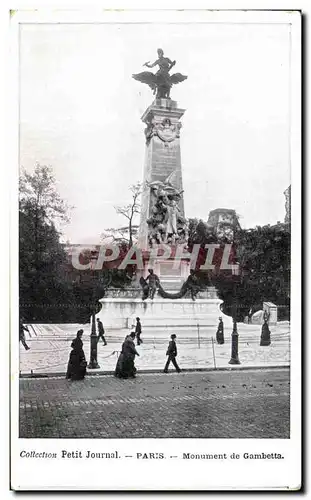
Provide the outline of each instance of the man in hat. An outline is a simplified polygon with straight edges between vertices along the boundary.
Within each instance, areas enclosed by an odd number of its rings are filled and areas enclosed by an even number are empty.
[[[166,354],[168,357],[164,370],[164,373],[168,373],[168,368],[171,360],[178,374],[181,370],[178,365],[176,361],[177,353],[177,348],[175,340],[177,335],[173,334],[171,336],[171,340],[168,347]]]
[[[135,333],[136,335],[137,345],[139,345],[143,342],[140,336],[141,336],[142,329],[141,327],[140,318],[138,317],[137,316],[136,321]]]
[[[107,343],[104,335],[105,333],[104,329],[103,324],[99,318],[97,318],[98,336],[98,342],[100,338],[103,340],[104,345],[107,345]]]

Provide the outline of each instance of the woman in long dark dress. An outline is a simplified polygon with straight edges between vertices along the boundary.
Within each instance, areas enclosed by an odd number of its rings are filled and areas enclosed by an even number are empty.
[[[124,355],[121,349],[121,352],[118,358],[116,366],[114,375],[119,378],[123,378],[122,374],[123,372],[123,367]],[[122,347],[123,349],[123,345],[124,345],[123,343]]]
[[[80,380],[84,379],[86,372],[86,367],[87,365],[83,348],[83,344],[82,339],[83,331],[82,329],[77,332],[77,336],[72,342],[71,346],[72,350],[70,354],[69,359],[66,376],[67,379],[76,380]]]
[[[134,363],[135,355],[139,355],[135,347],[134,338],[135,340],[135,332],[133,332],[125,338],[120,355],[118,359],[115,371],[115,376],[121,378],[134,378],[136,373],[136,369]]]

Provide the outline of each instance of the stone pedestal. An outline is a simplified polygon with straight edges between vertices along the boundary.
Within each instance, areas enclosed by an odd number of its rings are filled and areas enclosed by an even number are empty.
[[[142,301],[140,297],[135,295],[141,294],[140,290],[136,290],[118,291],[118,297],[108,297],[99,300],[102,306],[101,310],[97,316],[101,319],[106,329],[113,330],[131,329],[135,322],[135,317],[140,317],[144,334],[151,334],[156,337],[157,332],[169,331],[170,333],[187,332],[188,336],[197,335],[198,326],[201,330],[208,331],[211,335],[215,335],[220,316],[222,316],[225,324],[232,325],[231,318],[225,317],[220,310],[220,305],[222,302],[217,296],[215,289],[213,288],[204,292],[206,298],[199,298],[195,301],[188,298],[171,300],[161,298],[157,296],[152,300]],[[127,297],[124,295],[132,295]]]

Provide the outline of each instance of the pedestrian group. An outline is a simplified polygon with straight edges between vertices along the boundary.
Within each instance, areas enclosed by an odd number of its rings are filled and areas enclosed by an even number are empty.
[[[135,346],[135,337],[138,347],[143,341],[141,338],[142,328],[140,318],[137,316],[135,330],[125,337],[117,362],[114,374],[117,377],[123,379],[136,378],[135,356],[139,356]],[[85,378],[87,364],[83,348],[83,340],[82,342],[83,329],[78,330],[76,338],[72,342],[71,347],[72,349],[69,357],[66,378],[72,380],[81,380]],[[176,335],[172,333],[166,354],[168,356],[163,373],[168,373],[168,368],[171,362],[178,373],[181,371],[176,360],[177,354]],[[98,340],[102,339],[104,345],[107,345],[103,324],[99,318],[97,320]]]

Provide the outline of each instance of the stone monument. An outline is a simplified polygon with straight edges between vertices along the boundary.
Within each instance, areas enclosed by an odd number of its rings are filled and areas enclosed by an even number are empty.
[[[178,73],[171,76],[169,72],[176,62],[164,57],[163,49],[158,49],[158,58],[153,64],[145,63],[147,67],[159,66],[157,73],[145,72],[133,75],[133,78],[150,86],[156,96],[155,100],[147,109],[141,118],[146,126],[145,131],[146,144],[140,226],[138,238],[138,246],[145,251],[155,244],[164,244],[172,247],[182,244],[186,245],[188,238],[187,224],[185,220],[180,145],[181,119],[185,111],[177,106],[177,102],[170,98],[170,92],[172,85],[184,81],[187,77]],[[176,270],[172,261],[166,258],[163,262],[157,261],[155,273],[161,276],[161,283],[167,289],[178,291],[189,274],[188,262],[182,261],[180,266]],[[146,277],[146,270],[141,276]]]
[[[179,73],[170,75],[170,71],[176,62],[164,56],[162,49],[158,49],[158,59],[153,63],[144,63],[148,68],[159,67],[158,73],[146,72],[133,75],[134,79],[148,85],[152,89],[155,99],[143,114],[141,119],[145,125],[145,155],[141,209],[141,217],[138,235],[138,247],[144,256],[144,268],[137,270],[136,281],[132,288],[125,291],[109,291],[101,301],[102,308],[99,314],[106,328],[130,328],[140,316],[145,336],[148,331],[156,333],[162,329],[167,330],[171,333],[185,331],[189,335],[193,332],[197,335],[197,328],[207,328],[213,334],[220,315],[224,317],[225,322],[231,325],[231,318],[223,316],[219,307],[222,301],[218,299],[216,290],[213,286],[201,291],[194,272],[190,268],[190,257],[180,258],[177,266],[175,258],[177,248],[183,247],[187,249],[188,231],[184,205],[180,142],[181,120],[185,112],[170,96],[171,86],[184,81],[187,77]],[[158,256],[150,265],[150,255],[153,249],[159,245],[169,249],[170,255]]]

